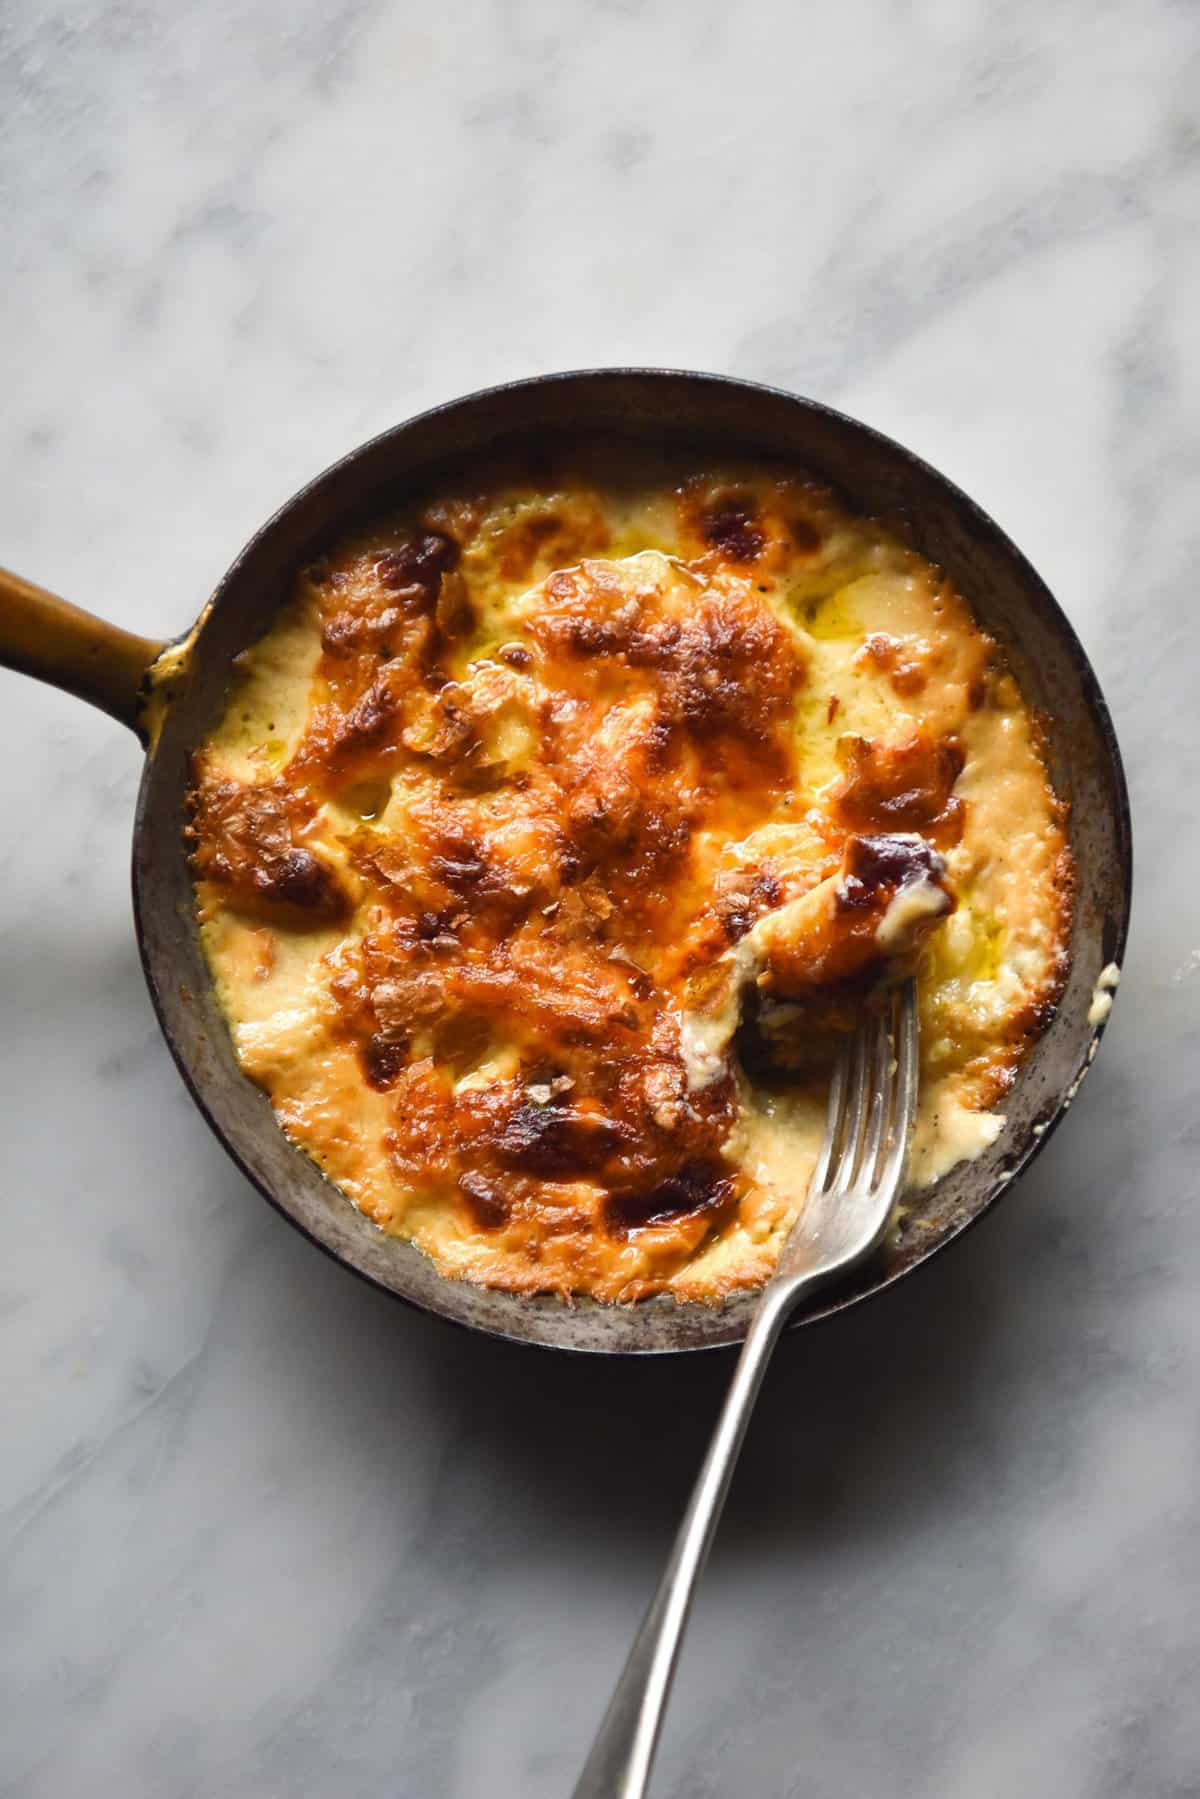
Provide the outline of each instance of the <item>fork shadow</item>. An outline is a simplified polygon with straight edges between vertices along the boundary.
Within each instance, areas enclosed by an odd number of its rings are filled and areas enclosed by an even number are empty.
[[[1064,1243],[1077,1229],[1078,1187],[1091,1160],[1115,1176],[1111,1140],[1080,1153],[1081,1119],[1074,1120],[978,1230],[874,1302],[783,1338],[768,1373],[722,1527],[722,1554],[759,1554],[777,1541],[802,1537],[811,1548],[844,1532],[893,1532],[902,1518],[915,1528],[929,1509],[940,1513],[957,1486],[968,1503],[980,1480],[981,1432],[992,1479],[1002,1478],[1004,1435],[1027,1428],[1030,1393],[1044,1365],[1068,1352],[1078,1321],[1071,1294],[1080,1282],[1080,1252],[1063,1254]],[[680,1514],[732,1371],[733,1352],[625,1361],[585,1360],[492,1343],[413,1320],[424,1340],[420,1346],[430,1403],[456,1415],[464,1449],[488,1482],[492,1507],[536,1505],[549,1532],[557,1523],[586,1538],[593,1531],[635,1555],[662,1551]],[[1080,1112],[1120,1111],[1121,1081],[1110,1072]]]

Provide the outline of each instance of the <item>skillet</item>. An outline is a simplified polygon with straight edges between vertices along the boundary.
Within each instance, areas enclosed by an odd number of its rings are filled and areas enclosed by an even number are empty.
[[[182,831],[191,753],[217,718],[235,656],[263,633],[299,567],[350,525],[482,460],[532,447],[562,450],[597,439],[794,464],[827,482],[855,510],[899,522],[921,553],[943,568],[1005,651],[1028,701],[1044,715],[1050,776],[1070,805],[1069,834],[1078,876],[1069,979],[1060,1005],[1005,1100],[1006,1128],[992,1148],[917,1197],[878,1256],[797,1320],[827,1316],[884,1289],[944,1248],[987,1211],[1033,1158],[1071,1103],[1104,1031],[1087,1018],[1099,972],[1123,957],[1131,890],[1130,816],[1123,767],[1107,707],[1080,642],[1046,586],[1000,528],[952,483],[902,446],[847,416],[785,392],[727,377],[660,370],[611,369],[544,376],[482,391],[424,413],[352,451],[287,502],[242,550],[185,638],[165,645],[112,626],[0,570],[0,662],[88,699],[137,732],[147,750],[133,829],[133,898],[142,965],[163,1033],[194,1100],[237,1165],[291,1223],[348,1268],[426,1311],[496,1337],[580,1352],[647,1354],[732,1345],[743,1337],[754,1296],[715,1309],[659,1297],[627,1308],[515,1296],[443,1278],[414,1245],[381,1234],[279,1130],[266,1095],[239,1069],[200,951]]]

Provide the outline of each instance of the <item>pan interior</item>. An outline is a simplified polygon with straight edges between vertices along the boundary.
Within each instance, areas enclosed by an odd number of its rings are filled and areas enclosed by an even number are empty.
[[[740,1340],[753,1299],[745,1296],[717,1309],[659,1299],[621,1308],[520,1297],[444,1279],[412,1244],[382,1234],[281,1134],[265,1094],[240,1071],[200,951],[181,830],[190,753],[220,712],[232,658],[264,631],[299,565],[355,520],[486,458],[539,446],[561,449],[599,441],[792,463],[832,485],[854,509],[903,523],[920,552],[944,568],[987,630],[1001,641],[1027,698],[1045,715],[1052,779],[1071,804],[1070,835],[1078,882],[1068,984],[1061,1005],[1005,1101],[1008,1125],[994,1147],[923,1194],[881,1254],[807,1316],[815,1317],[877,1291],[937,1251],[980,1215],[1044,1139],[1086,1066],[1096,1033],[1087,1016],[1099,971],[1123,952],[1129,889],[1128,813],[1120,762],[1106,710],[1083,651],[1046,588],[1002,533],[950,483],[899,446],[839,414],[781,393],[722,378],[645,370],[549,377],[476,395],[422,416],[355,451],[283,507],[239,557],[213,596],[144,774],[135,832],[134,887],[144,965],[161,1022],[178,1063],[208,1119],[242,1168],[291,1221],[337,1258],[389,1291],[461,1324],[508,1338],[582,1351],[649,1353],[716,1346]]]

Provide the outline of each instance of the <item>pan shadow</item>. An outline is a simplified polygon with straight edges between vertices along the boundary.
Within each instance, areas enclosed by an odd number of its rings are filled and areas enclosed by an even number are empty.
[[[784,1338],[768,1373],[722,1525],[719,1553],[757,1559],[782,1543],[803,1543],[809,1553],[853,1530],[856,1540],[919,1529],[950,1506],[976,1504],[982,1479],[1003,1481],[1006,1442],[1026,1429],[1032,1397],[1046,1367],[1071,1354],[1094,1265],[1093,1222],[1080,1215],[1090,1186],[1111,1189],[1122,1181],[1121,1158],[1135,1153],[1129,1133],[1095,1127],[1128,1111],[1120,1070],[1113,1067],[1089,1081],[1066,1128],[978,1230],[872,1303]],[[732,1371],[734,1352],[624,1360],[559,1355],[480,1338],[400,1308],[297,1246],[282,1277],[312,1328],[298,1363],[311,1371],[327,1357],[352,1368],[401,1369],[421,1408],[444,1420],[446,1449],[440,1478],[448,1552],[471,1498],[455,1489],[486,1485],[488,1513],[515,1521],[536,1508],[542,1539],[588,1540],[592,1533],[636,1557],[664,1552],[690,1488]],[[383,1402],[360,1411],[364,1457],[380,1455]],[[341,1378],[330,1370],[319,1384],[334,1398]],[[1137,1228],[1109,1211],[1105,1230]],[[437,1530],[423,1551],[438,1558]]]

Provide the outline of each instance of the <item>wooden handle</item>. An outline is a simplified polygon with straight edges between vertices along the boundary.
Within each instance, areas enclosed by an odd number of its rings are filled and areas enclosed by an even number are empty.
[[[149,671],[165,646],[161,643],[129,632],[100,619],[0,567],[0,664],[52,684],[96,705],[132,729],[145,741],[142,713]]]

